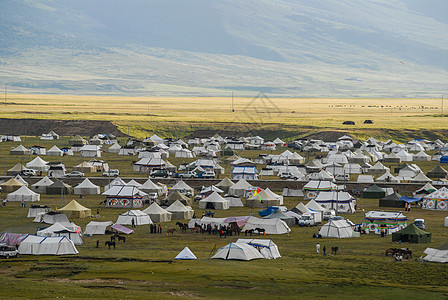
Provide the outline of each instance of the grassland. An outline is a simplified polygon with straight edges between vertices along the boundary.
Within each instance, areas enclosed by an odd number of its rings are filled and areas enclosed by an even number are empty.
[[[6,100],[0,107],[0,118],[30,118],[64,120],[111,120],[124,132],[137,137],[142,137],[157,133],[163,136],[182,137],[196,131],[253,132],[263,132],[291,138],[319,132],[323,130],[336,130],[349,131],[355,136],[361,138],[372,136],[379,138],[391,138],[401,142],[414,136],[443,137],[444,131],[448,126],[448,118],[445,117],[441,99],[357,99],[283,98],[274,98],[270,99],[263,95],[252,98],[234,97],[233,102],[231,97],[188,97],[184,98],[168,97],[120,97],[86,96],[32,95],[16,95],[7,95]],[[355,121],[356,126],[346,126],[341,123],[347,120]],[[367,119],[373,120],[375,124],[362,124]]]
[[[425,218],[428,231],[433,233],[432,243],[403,245],[411,248],[415,255],[413,260],[397,263],[384,255],[384,249],[400,246],[392,242],[390,237],[384,238],[374,235],[350,239],[324,239],[318,241],[329,250],[332,245],[340,247],[338,255],[324,256],[315,254],[316,241],[311,235],[317,231],[317,227],[305,228],[293,227],[290,236],[269,235],[279,247],[282,258],[275,260],[259,260],[250,262],[210,260],[211,251],[237,239],[233,236],[222,240],[215,236],[176,232],[173,237],[162,234],[150,234],[148,226],[138,226],[135,233],[127,238],[126,244],[120,244],[114,251],[102,246],[108,237],[102,236],[85,237],[83,246],[78,247],[80,254],[76,256],[55,257],[47,256],[23,256],[18,259],[0,260],[0,275],[2,279],[1,298],[140,298],[153,297],[157,299],[172,298],[199,298],[214,299],[237,298],[257,299],[267,297],[279,299],[309,298],[394,299],[445,299],[448,295],[446,265],[421,263],[418,259],[426,247],[437,247],[448,241],[448,233],[442,222],[447,213],[423,210],[416,208],[406,214],[410,219]],[[8,203],[7,207],[0,207],[0,232],[34,233],[40,225],[26,218],[27,208],[22,208],[19,203]],[[95,211],[100,210],[101,218],[75,219],[75,223],[83,227],[90,221],[115,221],[122,209],[107,209],[99,205],[104,196],[90,196],[80,199],[73,195],[65,195],[63,201],[66,205],[72,198]],[[127,177],[143,176],[132,172],[131,157],[119,157],[105,152],[103,159],[122,171]],[[19,143],[0,143],[0,156],[6,169],[21,161],[28,162],[30,157],[8,156],[10,148]],[[40,141],[34,136],[21,143],[27,146],[39,144],[48,148],[54,144],[61,147],[67,145],[67,137],[57,141]],[[174,261],[173,259],[186,245],[198,256],[198,261]],[[249,208],[233,208],[227,211],[216,211],[216,217],[249,215]],[[378,200],[360,198],[358,208],[366,211],[378,209]],[[41,202],[54,208],[60,206],[61,195],[42,195]],[[59,158],[44,158],[51,161],[63,161],[68,168],[81,162],[80,157],[65,157]],[[363,213],[359,211],[355,214],[345,216],[356,223],[363,221]],[[285,205],[292,209],[302,198],[290,198],[285,200]],[[428,162],[420,165],[425,172],[434,167],[437,162]],[[256,157],[260,151],[245,151],[244,157]],[[163,224],[164,230],[175,227],[175,221]],[[199,217],[203,213],[194,202],[193,207]],[[181,163],[182,159],[169,159],[175,164]],[[100,248],[96,248],[96,240],[100,241]],[[229,165],[223,164],[228,173]]]

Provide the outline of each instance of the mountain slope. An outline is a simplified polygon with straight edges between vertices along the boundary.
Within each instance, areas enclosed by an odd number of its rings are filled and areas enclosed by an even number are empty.
[[[174,95],[222,95],[233,89],[243,95],[250,95],[258,91],[281,96],[437,96],[445,91],[448,77],[448,39],[447,2],[435,0],[431,1],[438,10],[429,9],[418,1],[392,0],[325,0],[321,1],[291,0],[219,0],[131,0],[127,1],[111,0],[41,0],[37,1],[17,0],[5,0],[0,3],[0,24],[1,82],[20,92],[83,93]]]

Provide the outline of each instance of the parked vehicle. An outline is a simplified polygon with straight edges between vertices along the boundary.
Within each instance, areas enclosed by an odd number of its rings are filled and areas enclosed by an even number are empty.
[[[194,172],[190,171],[186,171],[188,172],[180,173],[174,173],[172,177],[175,178],[195,178],[199,176]]]
[[[13,257],[18,257],[19,255],[19,253],[17,249],[13,246],[12,246],[5,244],[0,244],[0,257],[4,257],[8,259],[8,258]]]
[[[298,177],[291,172],[284,172],[279,175],[279,177],[283,180],[298,180]]]
[[[154,170],[154,171],[150,173],[150,177],[152,178],[159,177],[167,178],[171,175],[170,174],[166,169],[157,169],[159,170]]]
[[[79,171],[73,171],[65,175],[65,177],[84,177],[85,175],[85,174]]]
[[[106,177],[118,177],[120,175],[120,171],[117,169],[112,169],[108,171],[103,173],[103,176]]]
[[[335,180],[340,181],[349,181],[350,179],[349,174],[340,174],[335,176]]]
[[[26,176],[36,176],[37,174],[37,172],[35,170],[31,169],[23,169],[20,173],[21,175]]]
[[[214,171],[207,171],[203,173],[202,173],[201,177],[203,178],[210,179],[215,178],[216,175]]]
[[[329,211],[325,211],[323,214],[323,219],[326,220],[327,220],[331,218],[336,216],[336,214],[334,210],[327,210]]]
[[[303,214],[302,214],[298,222],[299,226],[312,226],[317,225],[314,218],[313,214],[309,213],[305,213]]]
[[[425,220],[423,219],[415,219],[414,221],[414,225],[419,228],[423,230],[425,230]]]
[[[343,220],[345,219],[341,216],[333,216],[335,217],[331,217],[331,218],[327,220],[331,221],[330,220],[336,221],[339,220]]]

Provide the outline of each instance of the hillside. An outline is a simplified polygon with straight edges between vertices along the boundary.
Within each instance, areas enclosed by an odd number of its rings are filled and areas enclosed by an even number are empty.
[[[315,1],[261,0],[200,0],[190,1],[132,0],[124,2],[116,0],[79,1],[59,0],[18,1],[7,0],[0,2],[0,26],[1,82],[14,92],[169,96],[176,95],[228,95],[232,90],[239,95],[252,96],[261,91],[271,95],[286,96],[414,97],[437,96],[445,92],[448,75],[448,31],[448,2],[433,0],[425,5],[415,0],[370,1],[336,0]]]

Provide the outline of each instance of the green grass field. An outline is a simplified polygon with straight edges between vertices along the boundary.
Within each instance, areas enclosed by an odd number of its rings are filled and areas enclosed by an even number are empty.
[[[397,245],[391,241],[391,237],[381,238],[375,234],[349,239],[324,239],[318,241],[329,250],[333,245],[341,248],[336,256],[324,256],[315,254],[316,240],[311,237],[319,228],[305,228],[293,227],[290,236],[267,235],[278,245],[282,258],[275,260],[258,260],[247,262],[214,260],[209,258],[212,250],[236,241],[235,237],[220,238],[215,236],[176,232],[173,237],[162,234],[149,234],[149,226],[138,226],[135,233],[127,238],[126,244],[119,244],[115,250],[108,250],[103,246],[108,237],[102,236],[84,237],[85,244],[78,247],[80,255],[63,257],[45,256],[23,256],[17,259],[0,260],[0,272],[2,280],[1,298],[134,298],[153,297],[157,299],[172,298],[240,299],[279,298],[297,298],[410,299],[446,299],[448,294],[446,265],[418,262],[426,247],[438,247],[448,241],[448,229],[442,226],[446,213],[415,208],[405,214],[411,219],[424,218],[427,223],[427,231],[432,232],[432,242],[428,244]],[[0,232],[34,233],[40,225],[26,218],[28,208],[21,208],[20,203],[8,203],[6,207],[0,207]],[[90,221],[116,221],[118,215],[126,210],[119,209],[107,209],[99,205],[104,196],[90,196],[80,199],[75,195],[64,195],[63,204],[75,199],[95,212],[98,207],[101,218],[71,220],[83,227]],[[29,161],[30,157],[9,156],[9,150],[20,143],[0,143],[0,157],[6,170],[21,160],[25,163]],[[143,176],[132,172],[131,157],[124,158],[104,153],[103,159],[123,171],[123,176]],[[383,254],[388,247],[410,247],[414,254],[412,261],[395,262]],[[48,148],[55,144],[62,147],[67,144],[67,137],[57,141],[42,142],[35,137],[28,137],[21,143],[27,146],[39,144]],[[175,257],[187,245],[199,258],[195,261],[173,261]],[[245,207],[216,212],[216,217],[249,215],[250,209]],[[41,195],[41,203],[54,207],[60,207],[61,195]],[[378,210],[378,200],[359,199],[358,209]],[[47,160],[64,162],[68,168],[81,162],[81,157],[43,158]],[[344,216],[359,224],[365,215],[359,211],[355,214]],[[301,198],[285,198],[285,204],[289,209],[298,204]],[[436,166],[437,162],[427,162],[420,165],[425,172]],[[241,154],[247,157],[256,157],[260,151],[247,151]],[[175,221],[163,224],[163,229],[175,228]],[[203,213],[194,202],[193,207],[199,217]],[[168,159],[175,164],[181,163],[183,159]],[[96,240],[100,240],[100,248],[96,248]],[[228,174],[229,164],[223,164]]]

